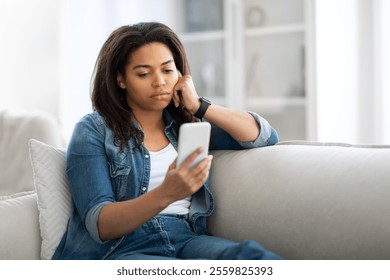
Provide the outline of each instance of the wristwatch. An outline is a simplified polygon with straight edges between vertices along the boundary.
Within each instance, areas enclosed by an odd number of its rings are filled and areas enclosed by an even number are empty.
[[[202,119],[206,112],[208,108],[211,104],[211,102],[203,97],[199,98],[199,100],[201,103],[200,107],[194,115],[196,118],[201,119]]]

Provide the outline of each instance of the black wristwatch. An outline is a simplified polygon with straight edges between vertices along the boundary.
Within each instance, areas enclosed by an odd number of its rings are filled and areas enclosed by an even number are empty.
[[[200,107],[194,115],[196,118],[201,119],[202,119],[211,103],[210,101],[202,97],[199,99],[201,103]]]

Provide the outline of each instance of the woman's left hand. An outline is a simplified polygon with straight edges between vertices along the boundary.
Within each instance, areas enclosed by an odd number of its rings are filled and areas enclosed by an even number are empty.
[[[179,77],[177,82],[173,90],[173,101],[176,107],[182,105],[193,114],[199,109],[200,104],[199,97],[197,93],[191,75],[186,75],[182,76],[182,75],[178,70]]]

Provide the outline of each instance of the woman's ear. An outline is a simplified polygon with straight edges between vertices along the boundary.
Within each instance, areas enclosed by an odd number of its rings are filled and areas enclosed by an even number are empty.
[[[126,89],[125,79],[124,79],[123,75],[118,72],[117,77],[117,83],[120,88],[125,89]]]

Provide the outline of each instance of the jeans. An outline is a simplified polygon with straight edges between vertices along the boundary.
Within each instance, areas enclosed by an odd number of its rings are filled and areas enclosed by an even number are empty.
[[[218,237],[206,235],[197,235],[191,230],[190,226],[185,217],[164,215],[160,215],[153,218],[132,233],[126,236],[122,242],[107,258],[108,259],[144,260],[183,259],[197,259],[242,260],[257,259],[269,260],[282,259],[279,256],[267,250],[254,241],[247,240],[240,243]]]

